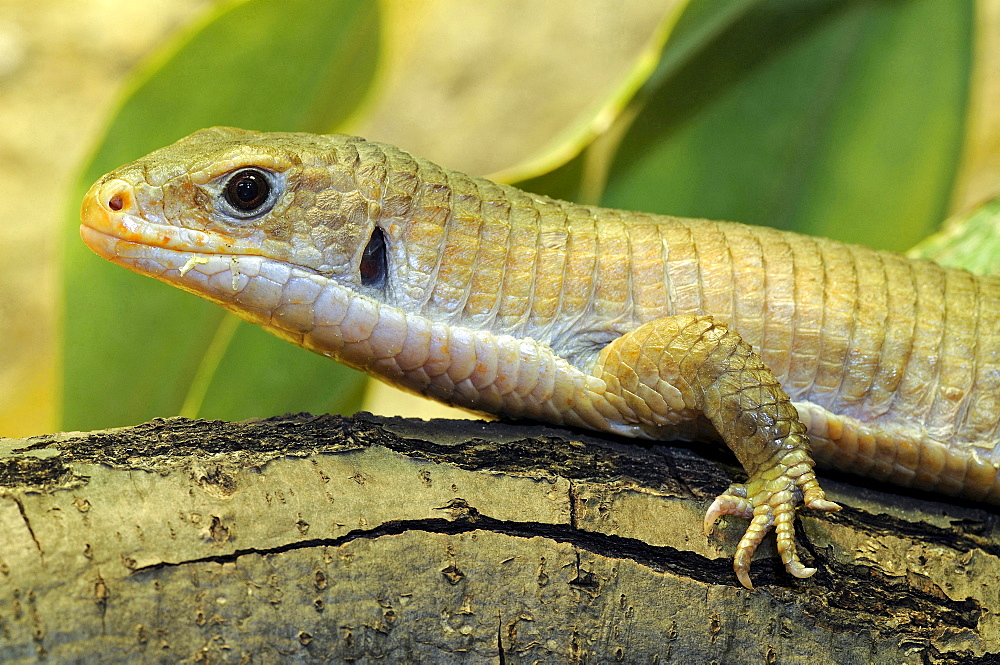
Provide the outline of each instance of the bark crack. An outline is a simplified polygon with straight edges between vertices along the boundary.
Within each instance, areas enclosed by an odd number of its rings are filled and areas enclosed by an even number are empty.
[[[488,517],[471,507],[457,519],[434,518],[388,521],[374,528],[353,530],[339,537],[306,539],[269,548],[247,548],[225,554],[196,558],[178,562],[163,562],[135,568],[132,575],[191,564],[232,563],[247,555],[265,556],[318,547],[340,547],[356,540],[369,540],[416,531],[449,535],[483,531],[523,538],[543,537],[573,546],[577,560],[577,576],[571,583],[597,596],[606,582],[581,566],[580,553],[585,552],[612,559],[629,560],[647,568],[708,585],[738,586],[729,557],[713,560],[696,553],[662,545],[652,545],[636,539],[575,529],[567,524],[503,521]],[[936,631],[942,624],[966,629],[975,629],[984,614],[983,606],[973,598],[954,602],[942,594],[910,584],[905,580],[873,575],[866,567],[839,565],[822,557],[811,563],[821,571],[807,582],[796,582],[786,573],[778,558],[755,561],[751,569],[759,590],[783,602],[792,602],[790,596],[801,595],[816,597],[817,602],[834,595],[837,602],[823,601],[826,609],[815,614],[814,620],[836,630],[856,630],[859,614],[870,616],[880,625],[893,625],[890,619],[915,611],[917,605],[936,618]],[[906,599],[904,603],[892,599]]]
[[[21,500],[16,497],[12,497],[17,507],[22,519],[31,538],[44,563],[44,552],[35,534],[23,504]]]
[[[502,630],[503,625],[501,613],[498,610],[497,646],[499,665],[505,665],[506,661],[503,645]]]
[[[569,523],[574,529],[578,527],[577,508],[577,502],[578,498],[576,484],[573,479],[568,479],[568,491],[569,513]]]
[[[552,524],[533,522],[508,522],[484,516],[477,510],[471,509],[460,514],[460,519],[432,518],[408,520],[391,520],[370,529],[354,529],[339,537],[305,539],[268,548],[248,548],[236,550],[230,553],[194,558],[177,562],[160,562],[132,569],[133,575],[155,570],[191,564],[212,563],[232,563],[247,555],[265,556],[318,547],[340,547],[356,540],[370,540],[417,531],[447,535],[455,535],[477,531],[484,531],[522,538],[545,537],[557,542],[570,544],[580,550],[610,558],[631,560],[658,572],[667,572],[709,584],[724,583],[733,586],[737,585],[735,578],[731,579],[731,565],[728,559],[711,560],[692,552],[678,550],[669,546],[650,545],[638,539],[578,530],[567,524]]]

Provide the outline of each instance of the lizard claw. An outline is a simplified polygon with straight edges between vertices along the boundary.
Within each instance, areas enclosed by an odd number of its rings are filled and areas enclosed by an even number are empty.
[[[746,497],[746,487],[742,484],[734,484],[716,498],[706,513],[703,524],[705,536],[710,535],[713,528],[718,519],[723,516],[734,516],[750,520],[753,516],[753,505]]]
[[[797,487],[796,479],[785,475],[771,480],[759,480],[746,484],[733,484],[722,494],[717,497],[706,513],[704,524],[706,535],[710,533],[717,519],[725,514],[751,520],[749,526],[741,539],[734,556],[734,570],[739,581],[745,588],[754,589],[749,574],[752,557],[769,530],[774,527],[778,553],[788,573],[797,578],[805,578],[814,574],[817,569],[804,566],[798,557],[794,534],[795,505],[801,500],[811,509],[827,511],[839,510],[841,506],[827,499],[814,480],[803,483],[805,493]]]

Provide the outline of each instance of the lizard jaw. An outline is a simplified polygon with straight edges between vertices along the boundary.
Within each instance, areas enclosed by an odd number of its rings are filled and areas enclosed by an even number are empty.
[[[151,220],[139,213],[133,186],[122,179],[100,180],[92,186],[85,196],[81,208],[81,236],[88,247],[104,258],[120,264],[118,249],[132,244],[187,253],[223,255],[262,255],[260,248],[256,243],[234,238],[215,231],[204,231]],[[116,244],[108,239],[119,240],[122,244]]]

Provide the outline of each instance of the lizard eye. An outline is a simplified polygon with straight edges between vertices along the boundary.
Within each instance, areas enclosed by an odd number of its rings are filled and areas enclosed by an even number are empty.
[[[384,235],[381,229],[376,226],[363,253],[360,265],[360,275],[362,285],[380,288],[384,286],[387,275],[386,251]]]
[[[261,171],[254,169],[242,169],[234,174],[224,186],[224,195],[227,202],[239,216],[243,217],[257,214],[270,201],[271,185],[268,177]]]

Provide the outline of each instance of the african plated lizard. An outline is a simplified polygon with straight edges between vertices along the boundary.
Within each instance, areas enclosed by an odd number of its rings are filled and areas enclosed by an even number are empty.
[[[92,186],[82,206],[82,239],[102,257],[211,300],[283,338],[400,386],[461,407],[644,438],[673,439],[720,434],[750,475],[715,499],[705,518],[706,532],[724,514],[752,520],[735,553],[735,574],[749,588],[750,557],[773,526],[781,559],[792,576],[805,577],[815,572],[798,561],[793,531],[795,504],[827,512],[839,507],[825,498],[812,470],[816,462],[896,483],[993,502],[1000,500],[1000,281],[851,245],[764,228],[604,209],[553,200],[438,167],[397,149],[353,137],[263,133],[212,127],[109,173]]]

